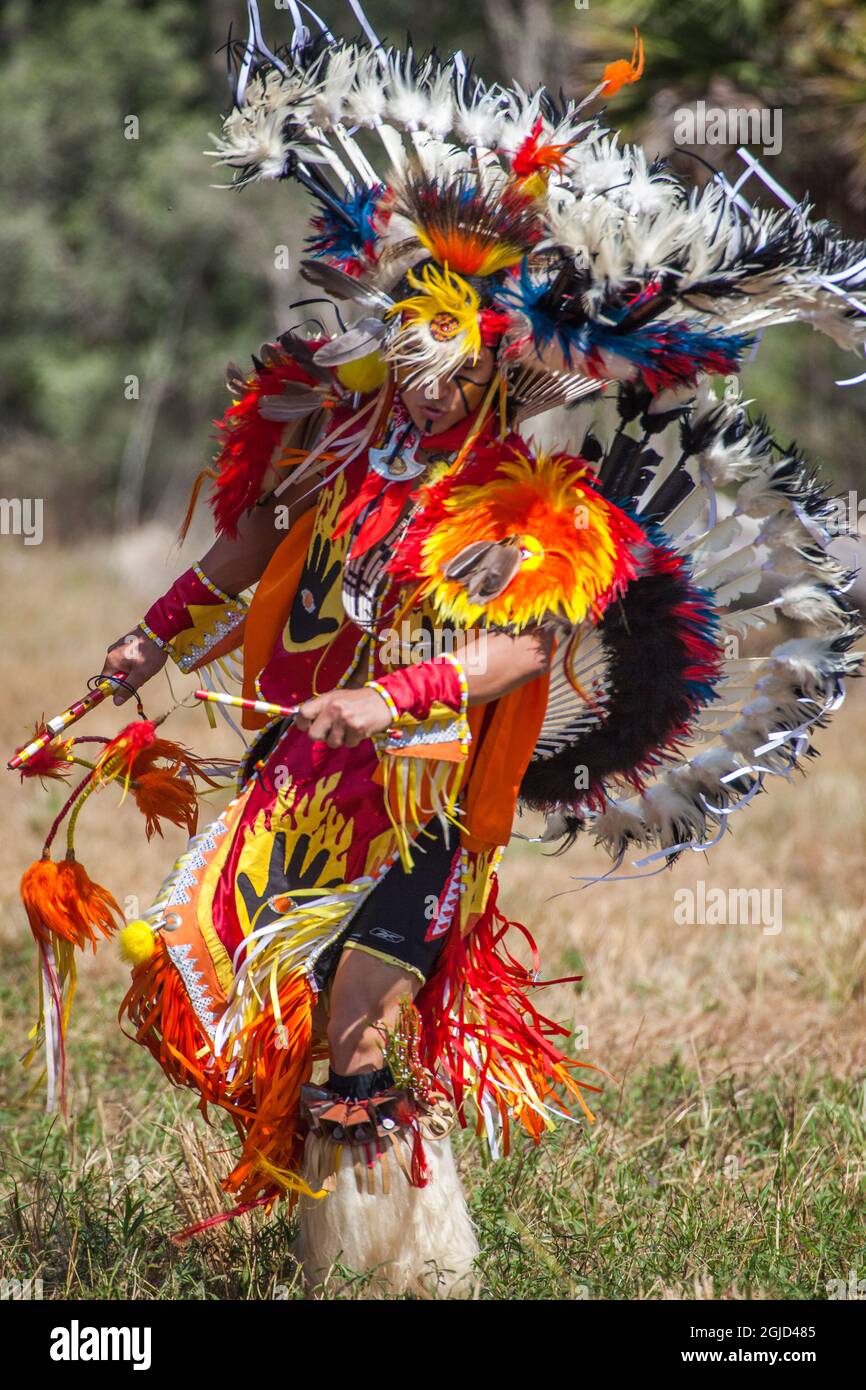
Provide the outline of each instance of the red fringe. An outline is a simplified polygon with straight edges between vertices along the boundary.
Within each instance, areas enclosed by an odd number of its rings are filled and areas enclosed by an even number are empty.
[[[486,911],[472,932],[462,936],[456,921],[435,971],[415,1000],[423,1022],[423,1059],[432,1072],[446,1071],[461,1124],[465,1126],[465,1097],[479,1070],[478,1099],[489,1098],[498,1108],[503,1128],[503,1151],[509,1152],[510,1128],[509,1101],[490,1079],[514,1063],[522,1065],[540,1099],[555,1098],[557,1105],[570,1115],[561,1093],[574,1097],[589,1119],[593,1118],[583,1098],[582,1090],[598,1092],[601,1088],[575,1079],[573,1072],[585,1068],[598,1072],[600,1068],[568,1058],[551,1040],[554,1036],[568,1036],[568,1030],[538,1012],[527,998],[526,989],[562,981],[540,981],[510,954],[503,940],[510,927],[520,932],[531,948],[535,969],[539,958],[536,945],[526,928],[503,917],[496,907],[498,884],[495,879]],[[519,1100],[511,1102],[511,1113],[537,1143],[545,1128],[542,1116]],[[477,1131],[483,1133],[483,1118],[479,1111]],[[468,1017],[467,1004],[472,1003],[474,1017]],[[470,1057],[469,1043],[481,1063]]]
[[[239,1205],[228,1211],[213,1215],[178,1232],[171,1234],[170,1239],[176,1244],[181,1244],[191,1237],[238,1217],[244,1215],[271,1199],[266,1196],[255,1201]]]

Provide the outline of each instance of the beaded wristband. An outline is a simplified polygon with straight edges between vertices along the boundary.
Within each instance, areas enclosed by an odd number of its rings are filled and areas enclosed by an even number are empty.
[[[137,630],[139,630],[159,647],[164,650],[169,650],[170,644],[157,635],[149,626],[143,618],[137,625]]]
[[[381,696],[387,705],[392,718],[395,721],[399,719],[401,713],[396,703],[388,690],[378,681],[374,680],[369,680],[364,683],[365,687],[373,690]]]

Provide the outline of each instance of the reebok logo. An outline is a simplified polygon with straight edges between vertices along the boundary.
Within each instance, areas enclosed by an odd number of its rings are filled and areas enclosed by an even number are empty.
[[[371,930],[370,935],[389,942],[400,942],[404,940],[404,936],[377,927]]]

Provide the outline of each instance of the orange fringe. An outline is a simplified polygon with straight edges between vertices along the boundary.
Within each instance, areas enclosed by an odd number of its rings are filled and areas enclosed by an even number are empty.
[[[309,1080],[314,1060],[324,1051],[321,1042],[314,1047],[312,1028],[313,990],[301,970],[284,979],[278,992],[281,1023],[276,1022],[270,1000],[261,1016],[246,1031],[242,1038],[243,1056],[234,1063],[240,1068],[227,1083],[225,1062],[215,1057],[196,1017],[180,975],[172,963],[161,934],[157,933],[153,957],[135,969],[130,989],[120,1005],[119,1018],[135,1025],[135,1040],[147,1048],[172,1083],[199,1091],[203,1114],[210,1103],[230,1113],[244,1145],[237,1162],[221,1185],[227,1193],[238,1197],[237,1207],[226,1218],[261,1204],[271,1205],[283,1195],[293,1204],[299,1192],[308,1190],[298,1174],[304,1141],[299,1122],[301,1087]],[[174,1237],[180,1240],[198,1231],[194,1226]]]
[[[213,1057],[206,1037],[197,1019],[180,975],[169,957],[162,934],[156,932],[153,955],[134,970],[131,985],[120,1005],[118,1017],[122,1025],[125,1017],[135,1026],[135,1041],[146,1047],[173,1084],[188,1086],[200,1092],[203,1103],[218,1103],[220,1098],[220,1066]],[[202,1063],[205,1057],[211,1058],[211,1064],[206,1071]]]
[[[149,842],[155,832],[162,836],[163,832],[160,820],[164,819],[179,827],[185,827],[188,835],[192,836],[196,832],[198,816],[198,803],[194,785],[189,781],[180,779],[176,774],[176,769],[156,769],[136,775],[131,787],[136,805],[146,819],[146,835]]]
[[[312,1028],[313,991],[303,971],[294,971],[281,983],[278,994],[282,1024],[276,1023],[270,1002],[261,1017],[247,1031],[243,1041],[244,1055],[250,1059],[252,1090],[250,1107],[244,1123],[248,1125],[241,1156],[222,1186],[227,1193],[237,1196],[240,1205],[265,1199],[270,1203],[285,1194],[292,1206],[300,1190],[307,1190],[298,1176],[305,1141],[300,1129],[300,1088],[309,1081],[315,1057]],[[239,1086],[234,1082],[232,1092]]]

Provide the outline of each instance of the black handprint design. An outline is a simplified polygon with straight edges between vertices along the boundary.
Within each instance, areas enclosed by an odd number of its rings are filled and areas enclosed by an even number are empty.
[[[338,617],[326,617],[323,612],[326,599],[340,572],[341,566],[339,559],[331,559],[332,548],[330,539],[317,533],[313,538],[289,618],[288,633],[291,644],[298,646],[308,643],[315,638],[336,632],[340,624]]]
[[[304,864],[310,848],[310,836],[305,833],[298,835],[292,846],[290,858],[286,864],[287,833],[281,830],[275,835],[269,860],[267,880],[263,890],[260,894],[246,873],[238,874],[237,891],[244,905],[249,925],[254,922],[256,929],[268,925],[284,915],[291,905],[285,899],[290,898],[293,889],[321,887],[321,897],[343,882],[338,876],[319,886],[318,879],[328,859],[328,849],[317,850],[309,862]],[[267,901],[274,897],[284,899],[275,905]],[[305,896],[303,901],[307,903],[315,901],[315,896]]]

